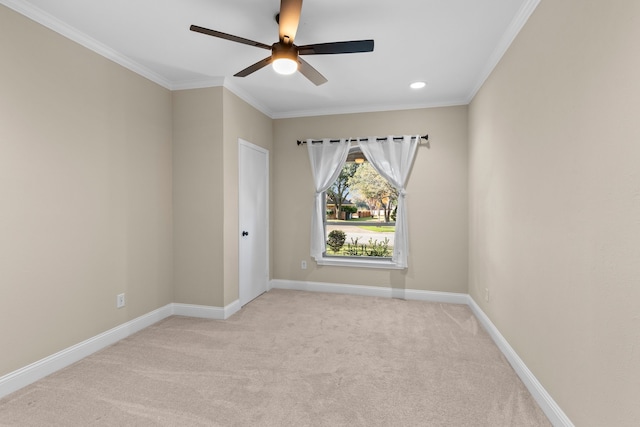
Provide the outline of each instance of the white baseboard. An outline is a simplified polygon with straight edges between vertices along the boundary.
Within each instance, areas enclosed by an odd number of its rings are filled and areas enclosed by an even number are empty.
[[[355,295],[384,297],[468,305],[481,324],[491,337],[527,388],[552,424],[557,427],[573,427],[574,425],[533,374],[488,317],[468,294],[416,290],[366,286],[285,280],[271,280],[270,289],[282,289],[349,294]]]
[[[232,303],[224,307],[205,306],[188,304],[174,303],[172,305],[172,314],[176,315],[199,318],[222,320],[227,319],[241,309],[239,300],[237,300]]]
[[[298,290],[316,292],[338,293],[365,296],[396,298],[411,300],[415,300],[459,304],[468,304],[468,294],[404,289],[385,287],[368,286],[315,282],[283,280],[271,280],[269,289],[279,289]]]
[[[367,286],[284,280],[272,280],[269,284],[269,289],[284,289],[348,294],[366,296],[372,296],[468,305],[474,314],[507,359],[536,401],[555,427],[574,427],[570,420],[532,373],[484,312],[468,294],[440,292]],[[172,315],[179,315],[192,317],[224,320],[240,310],[240,302],[237,300],[224,307],[218,307],[173,303],[160,308],[22,368],[0,377],[0,398],[1,398],[70,365],[151,325]]]
[[[127,337],[172,315],[176,315],[212,319],[226,319],[241,309],[239,299],[224,307],[204,306],[172,303],[109,330],[10,373],[0,377],[0,398],[5,396],[39,380]]]
[[[468,294],[468,305],[481,324],[491,337],[506,358],[538,404],[554,426],[572,427],[575,426],[537,379],[484,312]]]
[[[145,328],[163,319],[172,315],[172,308],[169,304],[109,330],[24,367],[0,377],[0,398],[1,398],[49,375],[74,363]]]

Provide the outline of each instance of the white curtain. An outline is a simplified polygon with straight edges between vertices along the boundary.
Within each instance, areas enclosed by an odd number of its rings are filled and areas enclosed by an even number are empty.
[[[318,260],[322,258],[326,248],[326,244],[324,234],[324,225],[323,221],[326,207],[323,200],[322,193],[328,189],[338,177],[346,160],[350,146],[350,140],[342,139],[336,142],[332,142],[328,139],[324,139],[321,143],[307,140],[307,145],[315,189],[315,202],[312,217],[311,242],[311,256]]]
[[[408,248],[408,232],[405,205],[406,185],[417,147],[420,141],[420,135],[416,136],[404,136],[402,140],[394,140],[391,136],[385,140],[379,141],[375,138],[370,138],[366,141],[359,141],[360,148],[367,159],[377,172],[391,183],[397,189],[399,193],[396,217],[395,237],[394,248],[392,259],[399,268],[407,268]]]

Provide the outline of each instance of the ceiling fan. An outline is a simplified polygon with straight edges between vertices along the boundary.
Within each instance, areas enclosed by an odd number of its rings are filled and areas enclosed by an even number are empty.
[[[196,32],[272,51],[270,56],[250,66],[235,74],[236,77],[244,77],[261,69],[269,64],[273,64],[274,69],[281,74],[291,74],[298,70],[308,79],[316,85],[324,84],[328,81],[323,75],[300,57],[300,55],[342,54],[349,53],[372,52],[374,47],[374,40],[365,40],[334,42],[297,46],[294,42],[299,23],[302,5],[302,0],[281,0],[279,15],[275,15],[279,26],[279,41],[270,46],[259,42],[217,31],[194,25],[190,25],[190,30]]]

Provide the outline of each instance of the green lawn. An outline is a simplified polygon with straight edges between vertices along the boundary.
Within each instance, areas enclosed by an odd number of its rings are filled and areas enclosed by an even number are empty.
[[[358,228],[361,228],[369,231],[378,232],[395,232],[395,226],[371,226],[359,225]]]
[[[352,218],[348,220],[330,219],[329,220],[329,221],[334,222],[348,223],[353,222],[380,222],[384,220],[382,219],[383,220],[376,218],[371,217],[367,217],[365,218]]]
[[[378,223],[384,222],[384,218],[370,217],[363,218],[354,218],[347,220],[342,220],[332,219],[328,220],[332,223],[336,223],[347,224],[358,223],[353,225],[366,230],[374,232],[381,232],[383,233],[390,232],[388,233],[395,232],[395,225],[365,225],[369,222]]]
[[[367,217],[363,218],[352,218],[348,220],[330,219],[329,218],[328,221],[333,222],[348,223],[355,222],[374,222],[378,223],[380,222],[384,222],[384,217],[379,218],[375,217]]]

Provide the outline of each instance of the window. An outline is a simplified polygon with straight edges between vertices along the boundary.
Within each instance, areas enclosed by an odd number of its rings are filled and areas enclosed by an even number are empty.
[[[324,223],[326,247],[324,257],[346,257],[357,259],[364,257],[374,260],[376,259],[389,261],[392,257],[395,238],[395,222],[397,210],[398,190],[378,173],[366,159],[358,146],[357,146],[350,149],[346,162],[337,178],[324,193],[325,209]]]
[[[408,251],[408,234],[405,205],[405,188],[420,136],[404,136],[400,137],[331,140],[327,138],[320,140],[307,140],[307,144],[311,170],[315,189],[314,206],[311,222],[311,255],[319,265],[337,265],[403,269],[407,267]],[[347,237],[347,233],[334,233],[329,250],[327,250],[327,241],[331,238],[332,230],[327,231],[327,228],[338,223],[346,226],[359,221],[346,220],[347,215],[355,212],[345,212],[342,216],[343,206],[355,205],[357,220],[363,220],[366,214],[358,214],[357,201],[365,204],[360,206],[371,214],[371,199],[378,199],[374,209],[379,216],[374,227],[394,227],[393,240],[387,240],[381,235],[379,240],[371,236],[371,244],[366,237],[366,242]],[[367,162],[396,189],[383,196],[370,197],[375,186],[372,180],[361,179],[368,167]],[[333,197],[334,214],[326,202]],[[384,228],[369,230],[378,233],[388,232]],[[345,243],[347,250],[352,253],[340,253]],[[357,142],[359,146],[351,151],[352,142]],[[340,174],[347,175],[346,180],[341,183]],[[380,221],[382,208],[386,221]],[[388,248],[392,253],[390,258],[387,252]],[[359,248],[359,243],[366,244]],[[386,185],[384,181],[379,185]]]

